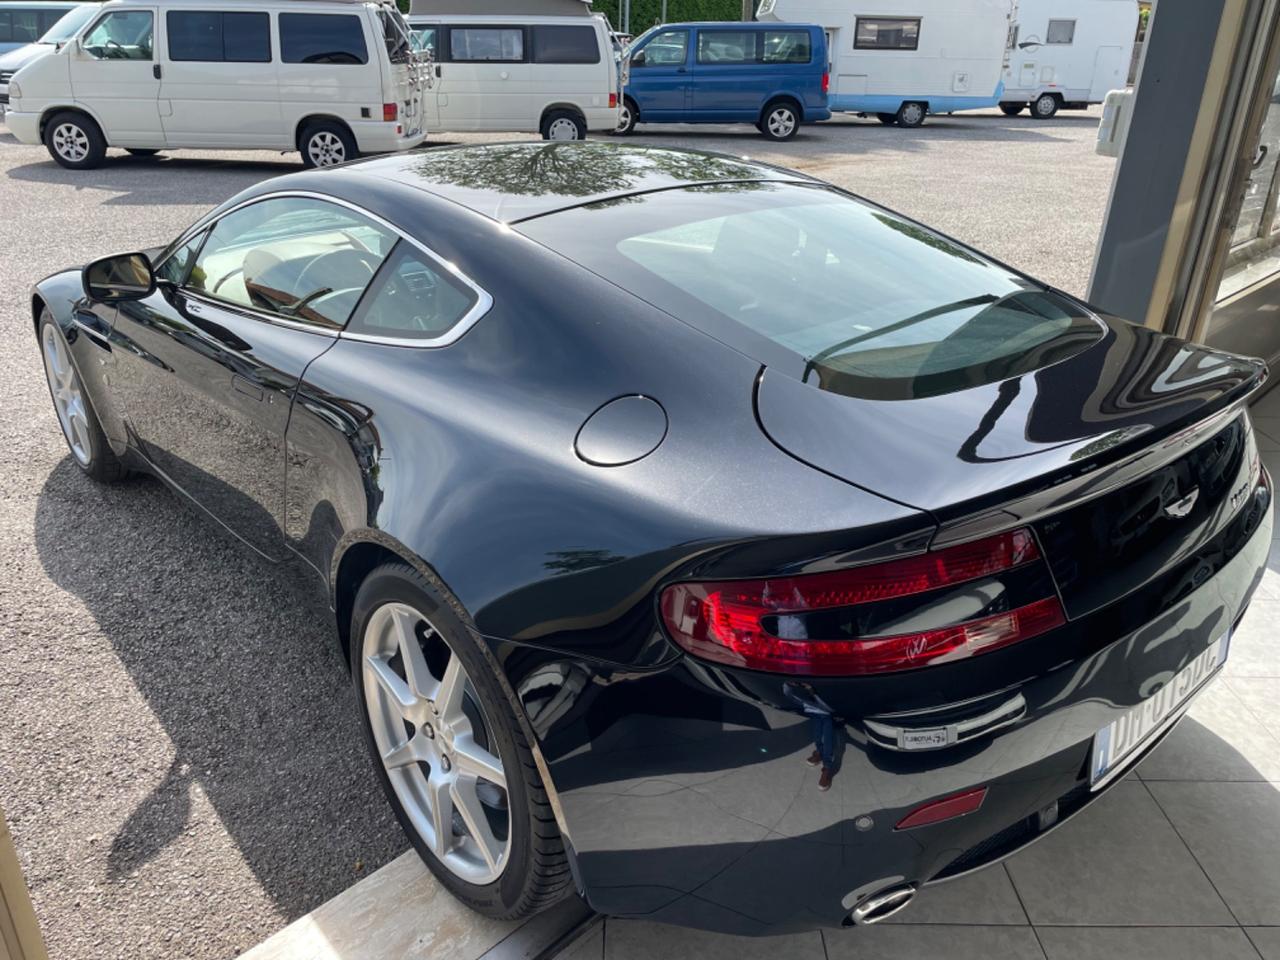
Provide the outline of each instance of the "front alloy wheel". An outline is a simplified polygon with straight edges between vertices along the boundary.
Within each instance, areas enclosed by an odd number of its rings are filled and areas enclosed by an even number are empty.
[[[93,459],[94,448],[88,413],[79,377],[72,363],[67,345],[54,323],[46,322],[43,326],[41,337],[43,358],[49,387],[58,419],[71,452],[82,468],[87,468]]]
[[[387,777],[408,819],[441,865],[469,884],[490,884],[500,877],[510,858],[511,832],[506,772],[493,741],[493,732],[465,667],[435,627],[410,605],[394,602],[379,606],[370,617],[363,640],[362,680],[370,725]]]

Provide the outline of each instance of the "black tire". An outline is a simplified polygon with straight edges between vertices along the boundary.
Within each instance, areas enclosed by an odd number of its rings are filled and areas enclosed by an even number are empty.
[[[632,99],[628,97],[623,100],[623,105],[620,111],[620,122],[614,131],[616,135],[624,136],[632,133],[638,121],[638,107]]]
[[[1058,111],[1061,105],[1059,98],[1051,94],[1043,94],[1030,104],[1032,119],[1045,120],[1053,118]]]
[[[101,164],[106,152],[106,141],[100,129],[94,120],[80,111],[63,111],[56,114],[47,121],[44,131],[44,143],[53,160],[65,168],[80,170],[96,168]]]
[[[363,729],[380,783],[401,826],[427,867],[455,897],[479,913],[498,919],[514,919],[528,916],[560,900],[569,888],[570,876],[563,844],[546,792],[511,699],[499,681],[491,657],[475,639],[461,607],[442,584],[423,575],[403,562],[389,562],[373,570],[361,584],[353,605],[350,640],[352,677]],[[464,666],[492,731],[493,743],[506,771],[511,846],[509,858],[499,878],[480,886],[461,879],[439,860],[415,828],[390,783],[372,731],[362,677],[361,659],[366,629],[374,612],[382,605],[394,602],[408,604],[429,620]]]
[[[795,137],[801,125],[801,114],[799,106],[793,101],[788,99],[778,99],[766,104],[757,123],[757,128],[765,138],[778,142],[789,141]]]
[[[588,132],[585,121],[581,115],[574,111],[566,109],[558,109],[547,112],[542,119],[540,126],[540,132],[543,140],[585,140]],[[566,134],[573,132],[572,137]]]
[[[1019,115],[1027,105],[1019,102],[1004,102],[999,104],[999,108],[1004,115],[1012,117]]]
[[[900,107],[895,116],[896,121],[899,126],[906,128],[917,128],[923,124],[927,113],[927,104],[917,101],[905,101]]]
[[[893,113],[877,113],[876,116],[879,121],[880,122],[885,125],[893,125],[897,123],[897,114]]]
[[[357,146],[354,136],[346,125],[336,121],[320,120],[306,124],[299,137],[298,146],[304,168],[313,168],[334,165],[356,159],[359,155]]]
[[[144,148],[126,148],[126,152],[131,155],[140,158],[149,158],[157,156],[160,152],[158,149]]]
[[[76,375],[81,395],[88,443],[87,460],[82,460],[75,448],[58,412],[53,384],[47,381],[51,401],[54,405],[59,424],[73,461],[84,473],[97,482],[106,484],[118,482],[126,477],[129,472],[112,450],[94,410],[92,401],[76,371]],[[57,339],[69,364],[71,355],[69,346],[59,327],[45,307],[41,312],[39,331],[39,342],[43,357],[46,336],[51,335]]]

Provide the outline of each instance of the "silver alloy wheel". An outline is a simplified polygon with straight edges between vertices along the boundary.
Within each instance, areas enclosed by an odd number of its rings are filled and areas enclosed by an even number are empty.
[[[309,156],[314,165],[318,167],[338,164],[346,161],[345,146],[340,137],[331,131],[323,130],[312,135],[308,140],[307,148]]]
[[[617,132],[622,133],[628,132],[631,124],[631,112],[628,106],[624,103],[620,109],[618,122],[616,128]]]
[[[361,642],[362,681],[370,724],[388,779],[416,831],[443,865],[466,882],[489,884],[502,874],[511,852],[511,829],[505,771],[492,740],[492,730],[460,658],[436,630],[416,609],[401,602],[388,602],[373,611]]]
[[[788,107],[777,107],[770,113],[766,123],[771,134],[779,138],[784,138],[788,136],[794,131],[796,124],[796,117],[793,110]]]
[[[1035,102],[1035,112],[1042,117],[1048,116],[1054,112],[1056,105],[1056,100],[1052,95],[1044,94]]]
[[[576,140],[580,139],[577,124],[567,117],[562,116],[552,121],[548,128],[548,139],[557,141]]]
[[[91,461],[93,450],[84,398],[78,376],[72,363],[67,345],[52,323],[44,325],[42,337],[42,351],[47,377],[57,416],[72,453],[82,466],[87,467]]]
[[[902,108],[901,115],[901,121],[904,125],[911,126],[915,125],[923,120],[923,109],[918,103],[908,103]]]
[[[85,131],[76,124],[68,122],[57,125],[53,133],[52,140],[54,148],[61,157],[69,162],[76,163],[83,161],[89,153],[89,139]]]

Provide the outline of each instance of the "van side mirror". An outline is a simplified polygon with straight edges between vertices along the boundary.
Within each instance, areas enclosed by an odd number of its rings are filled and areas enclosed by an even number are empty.
[[[643,66],[645,62],[645,51],[641,49],[632,54],[630,61],[633,66]]]
[[[95,301],[105,303],[139,300],[151,295],[156,290],[156,279],[149,260],[144,253],[131,253],[104,258],[91,263],[82,270],[82,286],[87,297]]]

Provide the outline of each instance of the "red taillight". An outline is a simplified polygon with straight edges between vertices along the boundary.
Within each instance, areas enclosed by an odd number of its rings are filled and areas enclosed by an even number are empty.
[[[826,95],[829,91],[829,73],[824,72],[822,76],[821,85],[821,90]]]
[[[707,660],[753,669],[791,674],[856,676],[904,670],[971,657],[1045,632],[1066,622],[1061,606],[1054,593],[997,613],[904,633],[858,637],[812,635],[809,613],[904,597],[999,574],[1041,559],[1031,531],[1022,529],[911,558],[834,572],[756,580],[678,583],[664,589],[660,603],[662,618],[675,641],[688,652]],[[817,616],[815,630],[824,629],[823,618]]]
[[[985,800],[987,788],[983,787],[954,795],[924,804],[908,814],[895,825],[895,830],[906,830],[958,817],[977,811]]]
[[[397,120],[398,116],[398,104],[393,102],[391,103],[383,103],[382,110],[383,121],[388,122]]]
[[[609,96],[608,105],[610,109],[615,109],[618,105],[618,97],[617,93],[610,93]]]

